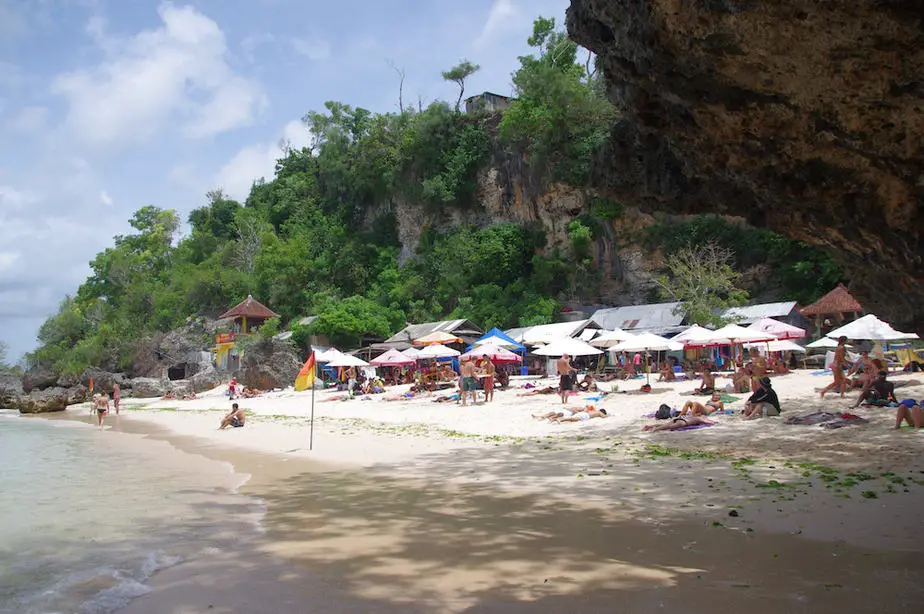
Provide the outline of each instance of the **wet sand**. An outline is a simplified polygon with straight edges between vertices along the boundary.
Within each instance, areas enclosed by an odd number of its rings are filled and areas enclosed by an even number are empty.
[[[129,613],[249,612],[776,612],[918,612],[923,594],[924,556],[919,522],[924,490],[913,475],[874,477],[839,494],[810,469],[761,461],[741,466],[720,458],[689,458],[648,448],[624,450],[621,441],[533,441],[427,451],[406,465],[378,464],[359,468],[318,463],[297,454],[266,454],[227,447],[211,439],[180,437],[139,420],[122,419],[121,428],[165,439],[182,449],[227,461],[252,478],[241,490],[266,502],[265,535],[240,548],[174,567],[154,576],[151,593],[123,610]],[[877,499],[860,497],[861,489],[877,490]],[[895,489],[894,477],[900,477],[908,488]],[[766,488],[774,479],[787,486]]]

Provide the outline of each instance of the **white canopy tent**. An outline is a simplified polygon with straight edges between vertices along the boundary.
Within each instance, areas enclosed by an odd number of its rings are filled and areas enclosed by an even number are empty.
[[[341,353],[341,356],[327,362],[327,367],[365,367],[370,366],[369,363],[355,356]]]
[[[920,337],[915,333],[906,333],[895,330],[892,326],[873,315],[869,314],[829,332],[826,336],[833,339],[844,336],[849,339],[860,340],[889,341],[915,339]]]
[[[416,361],[419,356],[421,350],[412,346],[401,351],[401,354]]]
[[[772,341],[778,339],[774,334],[763,331],[754,330],[740,326],[736,324],[729,324],[714,331],[710,331],[710,334],[704,337],[703,345],[730,345],[746,343]]]
[[[671,341],[692,347],[702,347],[704,341],[711,337],[713,331],[695,324],[671,338]]]
[[[790,351],[803,353],[807,350],[802,346],[790,340],[784,340],[780,340],[760,343],[751,343],[745,344],[745,347],[765,348],[770,352],[777,352]]]

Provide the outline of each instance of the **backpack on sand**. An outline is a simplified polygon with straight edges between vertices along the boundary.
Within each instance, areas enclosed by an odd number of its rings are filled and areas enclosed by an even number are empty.
[[[659,420],[663,420],[671,418],[671,408],[665,404],[661,404],[659,408],[655,414],[655,419]]]

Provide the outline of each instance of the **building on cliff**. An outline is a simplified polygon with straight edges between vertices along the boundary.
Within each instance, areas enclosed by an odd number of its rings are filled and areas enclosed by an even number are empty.
[[[480,112],[495,113],[500,113],[507,109],[516,99],[514,98],[501,95],[489,92],[482,93],[465,99],[465,111],[468,115]]]
[[[253,333],[268,319],[281,317],[249,294],[246,299],[219,316],[219,320],[227,320],[229,330],[216,333],[216,345],[212,350],[215,357],[215,364],[219,369],[236,370],[239,366],[243,354],[236,349],[236,342],[239,336]]]
[[[770,318],[810,331],[811,321],[801,313],[800,307],[796,301],[787,301],[730,308],[723,313],[722,317],[744,326],[765,318]]]

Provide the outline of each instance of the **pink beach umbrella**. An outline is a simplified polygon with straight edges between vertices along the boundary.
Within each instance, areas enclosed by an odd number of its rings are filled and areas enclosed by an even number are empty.
[[[517,363],[521,361],[520,356],[504,348],[491,344],[483,344],[475,347],[471,350],[462,355],[462,357],[468,357],[474,359],[479,359],[487,355],[492,362],[502,364]]]
[[[770,318],[763,318],[751,324],[747,328],[753,330],[769,333],[773,335],[780,340],[785,340],[803,338],[807,335],[804,329]]]
[[[397,350],[392,349],[370,361],[372,365],[379,367],[396,367],[407,366],[415,364],[415,360],[403,354]]]

